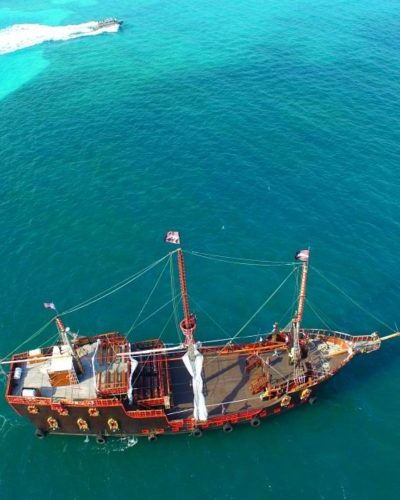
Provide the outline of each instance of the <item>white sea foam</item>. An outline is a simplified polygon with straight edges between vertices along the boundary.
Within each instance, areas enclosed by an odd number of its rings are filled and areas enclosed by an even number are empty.
[[[52,26],[36,24],[17,24],[0,30],[0,55],[10,53],[25,48],[37,45],[47,41],[63,41],[81,37],[98,35],[102,33],[118,32],[119,28],[118,24],[95,29],[98,25],[96,21],[89,22],[76,25],[56,26]]]

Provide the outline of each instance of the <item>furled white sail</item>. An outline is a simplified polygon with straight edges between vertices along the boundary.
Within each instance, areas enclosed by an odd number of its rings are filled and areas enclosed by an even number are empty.
[[[127,394],[130,405],[131,404],[133,403],[133,382],[132,384],[133,375],[138,365],[138,361],[131,356],[130,355],[131,367],[131,371],[129,379],[129,385]]]
[[[192,377],[192,382],[194,398],[194,410],[193,414],[195,419],[201,421],[207,420],[208,414],[203,391],[203,387],[202,370],[204,357],[198,350],[194,344],[190,345],[186,354],[182,358],[186,368]]]

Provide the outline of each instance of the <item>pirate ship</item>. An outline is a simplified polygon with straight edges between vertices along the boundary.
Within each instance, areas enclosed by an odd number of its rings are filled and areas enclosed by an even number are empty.
[[[149,341],[131,342],[117,331],[91,336],[80,336],[71,333],[64,323],[63,313],[59,315],[53,302],[44,306],[57,312],[53,319],[60,336],[56,344],[15,354],[2,363],[9,366],[5,398],[15,411],[32,422],[37,437],[42,438],[49,434],[92,435],[100,445],[109,437],[146,436],[151,442],[161,435],[189,433],[197,438],[210,429],[220,429],[229,434],[238,423],[258,427],[264,418],[280,414],[313,400],[318,386],[333,376],[359,353],[368,353],[379,349],[382,341],[400,335],[398,331],[382,338],[376,333],[356,336],[326,329],[310,329],[302,327],[309,267],[309,250],[298,251],[290,273],[263,305],[263,307],[295,271],[299,276],[299,290],[296,311],[288,326],[281,328],[275,323],[272,331],[245,341],[239,336],[243,328],[231,338],[213,342],[199,342],[196,338],[197,318],[190,310],[183,254],[178,232],[168,232],[165,240],[179,247],[142,272],[166,259],[177,259],[180,292],[172,300],[183,305],[183,317],[179,324],[183,341],[177,345],[164,344],[159,334]],[[137,278],[141,272],[108,291],[105,296]],[[68,311],[76,310],[93,302],[87,301]]]

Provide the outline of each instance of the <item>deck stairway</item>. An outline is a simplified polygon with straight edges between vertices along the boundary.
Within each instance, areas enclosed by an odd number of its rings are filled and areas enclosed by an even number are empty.
[[[159,349],[164,347],[163,343],[157,340],[149,340],[151,341],[139,342],[131,344],[131,349],[133,352],[138,351],[135,358],[139,363],[134,373],[132,382],[134,399],[137,405],[144,408],[148,408],[161,407],[169,409],[171,404],[170,377],[166,356],[162,353],[145,353],[141,355],[139,351],[147,351],[153,349]]]
[[[129,382],[129,358],[125,356],[117,356],[117,354],[121,354],[129,351],[129,342],[113,339],[103,339],[100,344],[97,351],[96,362],[97,366],[96,381],[97,392],[99,396],[107,397],[117,395],[126,394]]]

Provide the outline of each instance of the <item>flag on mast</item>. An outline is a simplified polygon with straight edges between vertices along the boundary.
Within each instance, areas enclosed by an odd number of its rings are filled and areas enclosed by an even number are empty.
[[[165,242],[179,245],[180,243],[180,235],[178,231],[168,231],[165,236],[164,240]]]
[[[309,259],[309,249],[304,249],[306,250],[300,250],[296,252],[295,256],[295,260],[298,260],[303,262],[307,262]]]
[[[57,311],[55,304],[52,302],[48,303],[43,303],[43,306],[47,309],[51,309],[55,311]]]

